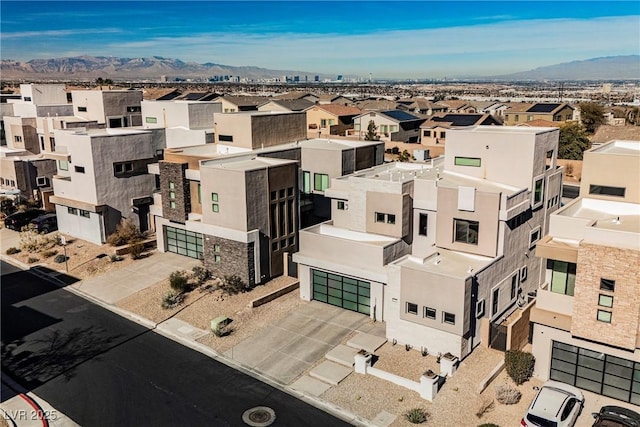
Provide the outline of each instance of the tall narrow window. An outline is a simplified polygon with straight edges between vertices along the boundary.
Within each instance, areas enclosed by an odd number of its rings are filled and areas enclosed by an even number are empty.
[[[512,275],[510,294],[510,298],[513,299],[515,298],[517,294],[518,284],[518,274],[517,274],[513,276]]]
[[[533,206],[531,207],[535,208],[538,207],[543,203],[544,199],[544,177],[542,177],[535,180],[534,189]]]
[[[420,212],[419,217],[419,223],[418,234],[422,236],[427,236],[427,231],[428,215]]]
[[[311,175],[309,171],[303,171],[303,193],[307,194],[311,193]]]
[[[553,260],[547,260],[547,269],[551,269],[551,285],[550,290],[553,292],[573,296],[574,292],[576,275],[576,264],[563,261]]]
[[[219,211],[219,198],[218,193],[211,193],[212,209],[212,210],[214,213],[218,213]]]
[[[500,290],[501,289],[497,288],[493,290],[492,299],[492,308],[491,315],[493,316],[497,314],[498,313],[499,301],[499,296]]]

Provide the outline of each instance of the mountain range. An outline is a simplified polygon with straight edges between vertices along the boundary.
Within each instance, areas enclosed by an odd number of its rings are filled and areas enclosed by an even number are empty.
[[[303,82],[306,75],[311,82],[317,74],[322,80],[326,78],[334,79],[336,75],[290,70],[273,70],[251,66],[231,66],[212,63],[201,64],[156,56],[144,58],[129,58],[81,56],[47,59],[35,59],[26,62],[2,59],[0,66],[0,71],[4,80],[13,79],[39,80],[46,79],[95,79],[99,77],[116,80],[133,79],[149,79],[156,80],[165,75],[170,79],[178,77],[207,79],[216,76],[237,76],[250,79],[260,79],[298,75]],[[510,74],[483,77],[492,80],[627,80],[640,79],[640,55],[602,57],[564,63],[542,67],[527,71]],[[483,79],[474,76],[474,80]]]

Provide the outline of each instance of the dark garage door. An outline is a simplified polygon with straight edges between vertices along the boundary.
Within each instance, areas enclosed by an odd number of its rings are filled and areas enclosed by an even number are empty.
[[[173,227],[165,226],[164,231],[166,243],[166,251],[176,253],[198,259],[203,259],[203,243],[202,234],[189,231]]]
[[[368,315],[370,314],[370,282],[362,281],[356,279],[312,269],[313,299],[353,311]]]
[[[553,341],[550,377],[551,379],[567,383],[592,392],[635,404],[640,406],[640,363],[624,359],[559,342]]]

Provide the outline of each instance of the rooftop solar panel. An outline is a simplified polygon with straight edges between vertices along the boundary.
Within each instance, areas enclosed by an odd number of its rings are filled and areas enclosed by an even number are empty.
[[[200,101],[210,101],[218,97],[219,95],[215,93],[211,93],[203,97]]]
[[[432,117],[431,120],[437,122],[442,122],[451,123],[452,126],[470,126],[475,124],[482,116],[481,114],[447,114],[441,117]]]
[[[527,110],[527,112],[540,113],[550,113],[562,104],[556,103],[537,103]]]
[[[399,121],[403,121],[418,120],[419,118],[404,111],[398,110],[391,110],[387,111],[384,111],[380,113],[383,114],[394,119]]]
[[[199,100],[205,96],[207,94],[204,92],[190,92],[192,93],[188,93],[183,99],[188,100]]]
[[[159,100],[172,100],[181,95],[180,94],[180,93],[176,91],[177,92],[171,92],[162,96],[156,99]]]

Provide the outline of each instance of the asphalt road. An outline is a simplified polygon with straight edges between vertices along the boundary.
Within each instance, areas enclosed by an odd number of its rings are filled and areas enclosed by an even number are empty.
[[[168,339],[26,272],[14,272],[3,262],[1,288],[1,325],[2,371],[84,427],[97,426],[243,426],[242,415],[249,407],[266,406],[275,410],[276,420],[272,426],[344,426],[348,424],[283,392]]]

